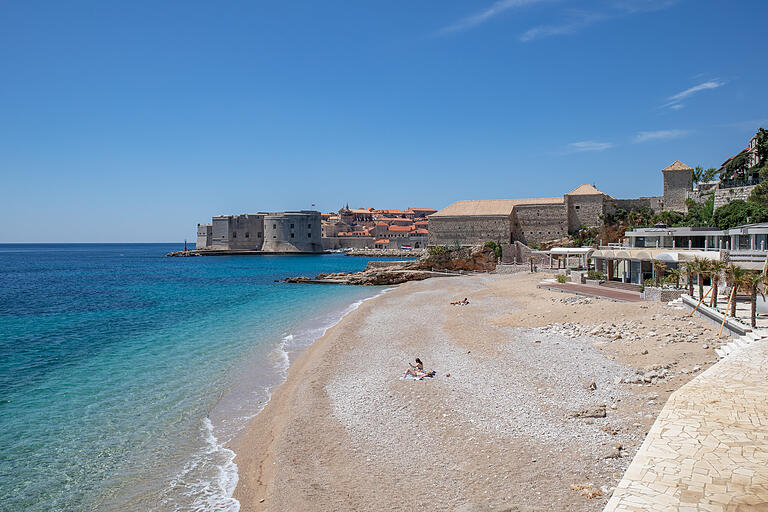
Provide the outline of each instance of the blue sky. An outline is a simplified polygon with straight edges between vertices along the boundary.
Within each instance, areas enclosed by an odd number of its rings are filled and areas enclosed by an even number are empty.
[[[309,208],[336,210],[343,204],[384,208],[441,207],[461,199],[558,196],[587,181],[616,197],[654,196],[662,192],[661,169],[678,158],[689,165],[716,166],[742,148],[760,125],[768,127],[767,72],[764,59],[767,1],[671,0],[535,0],[311,1],[47,2],[0,2],[0,174],[2,189],[0,242],[109,242],[194,240],[195,224],[218,214]]]

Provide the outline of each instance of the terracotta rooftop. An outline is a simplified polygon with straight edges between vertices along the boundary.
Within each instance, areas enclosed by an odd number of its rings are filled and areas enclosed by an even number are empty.
[[[389,226],[388,230],[391,231],[410,231],[414,228],[411,226],[405,226],[391,225],[393,226]]]
[[[667,171],[673,171],[690,170],[692,171],[693,169],[679,161],[680,160],[677,160],[664,169],[663,168],[662,172]]]
[[[388,244],[389,242],[389,240],[387,239],[380,239],[375,241],[375,244]]]
[[[472,200],[458,201],[429,216],[433,217],[472,216],[493,216],[510,215],[515,206],[532,205],[548,205],[563,204],[564,200],[561,196],[557,198],[504,199],[502,200]]]
[[[566,194],[567,195],[607,195],[595,187],[591,185],[587,184],[583,184]]]
[[[422,234],[426,235],[428,234],[428,230],[427,229],[420,228],[415,230],[415,232],[418,234]]]

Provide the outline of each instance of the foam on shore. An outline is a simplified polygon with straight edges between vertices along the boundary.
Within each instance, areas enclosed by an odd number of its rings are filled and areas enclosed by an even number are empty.
[[[273,389],[285,380],[290,365],[299,354],[341,321],[345,316],[358,308],[367,301],[382,295],[393,288],[386,288],[372,296],[355,301],[343,309],[332,311],[297,328],[295,332],[285,334],[267,356],[266,365],[264,360],[252,360],[246,366],[262,366],[270,369],[256,374],[244,373],[244,379],[222,396],[210,413],[213,421],[207,417],[203,419],[203,428],[206,445],[205,449],[195,457],[171,484],[170,488],[186,487],[185,495],[194,496],[193,511],[239,512],[240,503],[232,497],[238,481],[238,469],[235,461],[236,453],[228,447],[245,429],[248,423],[265,408],[271,397]],[[210,464],[215,465],[215,470],[211,472]],[[202,469],[208,464],[208,472]]]

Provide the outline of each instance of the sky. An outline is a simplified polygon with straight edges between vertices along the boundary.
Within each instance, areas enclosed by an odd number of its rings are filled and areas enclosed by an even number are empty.
[[[560,196],[585,182],[617,198],[662,195],[662,169],[677,159],[691,166],[715,167],[742,149],[760,126],[768,127],[768,74],[764,51],[768,3],[764,0],[368,0],[130,1],[0,1],[0,243],[55,242],[180,242],[195,239],[196,226],[215,215],[303,209],[338,210],[341,206],[386,208],[443,207],[457,200]]]

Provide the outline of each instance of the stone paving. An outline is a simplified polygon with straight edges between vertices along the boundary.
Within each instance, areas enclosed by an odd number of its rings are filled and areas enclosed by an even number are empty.
[[[603,512],[652,511],[768,511],[768,342],[757,342],[722,360],[671,395]]]

